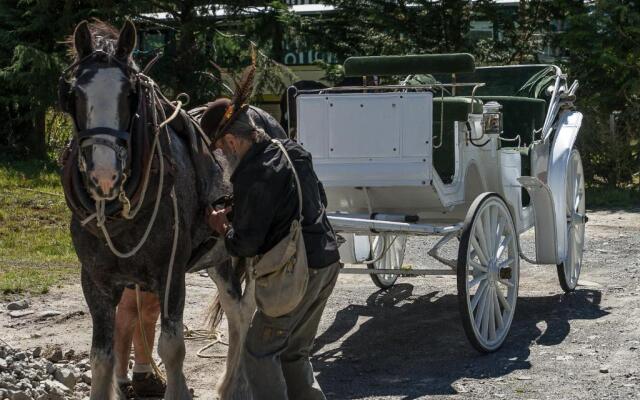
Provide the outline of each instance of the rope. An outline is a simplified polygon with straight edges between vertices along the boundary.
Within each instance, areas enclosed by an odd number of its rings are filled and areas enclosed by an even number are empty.
[[[174,235],[170,258],[166,281],[164,303],[164,315],[166,319],[169,315],[168,308],[169,299],[171,284],[171,280],[177,247],[177,245],[179,234],[179,224],[178,207],[177,200],[175,192],[175,187],[172,187],[170,195],[172,199],[173,206],[174,220]]]
[[[222,334],[216,330],[212,331],[206,330],[191,330],[185,324],[184,337],[185,340],[194,340],[192,341],[206,340],[211,341],[197,351],[196,355],[201,358],[226,358],[228,354],[224,353],[219,353],[207,354],[204,352],[217,344],[228,346],[228,343],[222,339]]]

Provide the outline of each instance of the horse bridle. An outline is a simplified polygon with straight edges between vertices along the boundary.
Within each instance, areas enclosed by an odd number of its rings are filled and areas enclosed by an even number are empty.
[[[125,175],[125,180],[130,168],[131,158],[131,137],[136,118],[138,118],[138,109],[141,102],[140,95],[140,81],[137,70],[124,62],[102,50],[97,50],[76,61],[62,71],[58,85],[58,93],[60,109],[71,116],[75,130],[75,137],[79,147],[78,156],[78,167],[82,172],[86,172],[86,158],[85,149],[90,148],[94,145],[102,145],[111,148],[115,153],[121,168]],[[82,64],[94,60],[119,67],[132,85],[133,91],[138,97],[132,110],[127,130],[120,130],[107,127],[96,127],[82,130],[77,121],[75,106],[74,80],[78,78],[75,76],[70,80],[66,79],[71,71],[77,72]],[[116,139],[112,141],[95,135],[106,135]]]

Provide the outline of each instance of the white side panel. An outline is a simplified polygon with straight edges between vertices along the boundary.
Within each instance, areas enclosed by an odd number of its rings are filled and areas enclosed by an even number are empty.
[[[327,133],[329,131],[327,102],[324,96],[310,95],[302,95],[298,98],[297,111],[297,117],[299,122],[302,117],[304,119],[303,123],[298,123],[298,132],[300,144],[313,155],[313,159],[318,159],[327,158],[329,151]]]
[[[338,96],[329,97],[329,158],[361,158],[365,157],[382,158],[389,158],[398,157],[400,153],[400,136],[401,132],[399,106],[399,96],[395,94],[373,95],[366,95]]]
[[[431,93],[406,93],[400,96],[402,106],[401,109],[401,120],[402,132],[401,136],[402,144],[402,157],[416,157],[431,158],[431,146],[429,143],[432,136],[432,114],[433,110]]]
[[[502,194],[507,203],[511,209],[517,230],[520,231],[522,226],[521,219],[522,204],[521,193],[521,184],[517,181],[521,174],[521,156],[518,151],[506,149],[499,150],[500,160],[500,170]]]
[[[535,230],[536,262],[539,264],[556,264],[558,259],[557,250],[557,236],[554,227],[554,223],[557,219],[555,215],[553,195],[547,185],[535,177],[529,177],[525,176],[518,179],[521,184],[525,187],[530,194],[535,215]]]
[[[557,253],[559,258],[556,263],[564,261],[566,254],[567,233],[566,224],[566,178],[569,158],[579,130],[582,122],[582,113],[573,111],[564,113],[561,115],[557,124],[557,132],[552,143],[548,172],[548,185],[553,195],[554,209],[556,218],[555,225],[557,240]]]

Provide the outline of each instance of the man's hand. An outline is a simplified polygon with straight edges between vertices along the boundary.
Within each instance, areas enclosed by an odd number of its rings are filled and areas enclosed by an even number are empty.
[[[231,226],[227,218],[227,214],[231,211],[231,207],[223,208],[225,209],[216,210],[211,207],[208,207],[206,213],[206,218],[207,222],[211,229],[218,233],[218,234],[224,237]]]

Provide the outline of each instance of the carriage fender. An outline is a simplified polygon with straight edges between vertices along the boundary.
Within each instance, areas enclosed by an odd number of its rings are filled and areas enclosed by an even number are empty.
[[[551,191],[553,197],[553,201],[555,218],[554,224],[556,235],[556,251],[557,257],[556,264],[563,262],[566,257],[567,243],[566,198],[566,181],[569,159],[582,123],[583,114],[576,111],[568,111],[561,115],[557,124],[557,131],[552,142],[549,160],[547,184]]]
[[[582,122],[582,113],[572,111],[562,114],[557,124],[557,131],[552,143],[547,166],[547,173],[539,173],[537,177],[521,177],[517,179],[531,195],[535,218],[536,238],[536,263],[541,264],[558,264],[564,261],[566,254],[567,241],[566,216],[566,180],[569,158]]]

